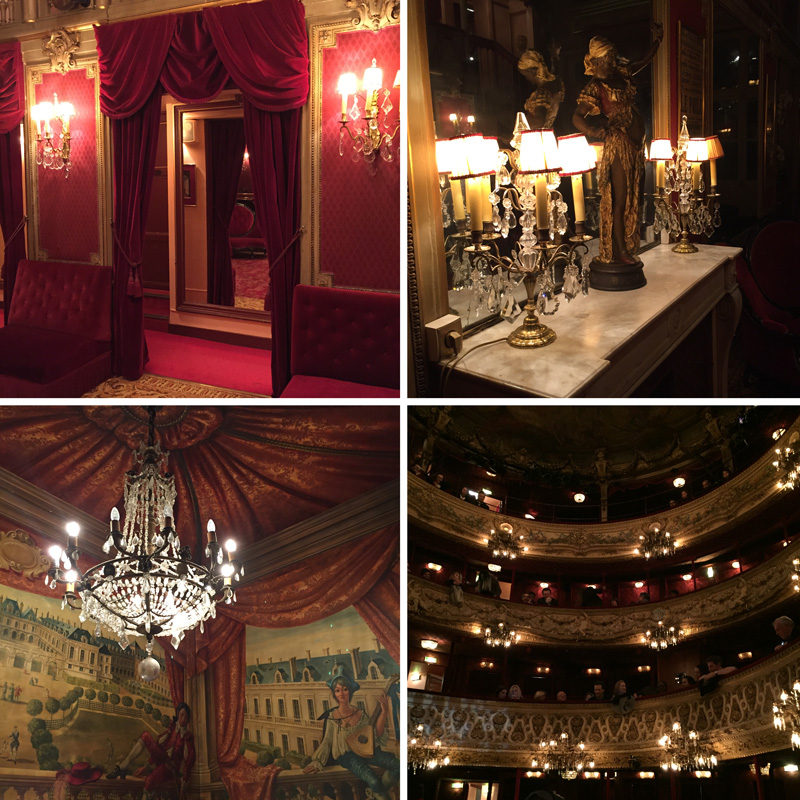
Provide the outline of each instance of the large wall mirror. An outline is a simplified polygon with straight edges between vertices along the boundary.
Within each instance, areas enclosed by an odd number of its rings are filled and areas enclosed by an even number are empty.
[[[269,286],[269,266],[266,254],[266,245],[256,218],[252,179],[244,130],[243,107],[239,99],[206,104],[173,106],[175,169],[174,191],[176,260],[176,301],[178,310],[234,317],[267,320],[266,299]]]
[[[437,139],[446,137],[471,131],[498,138],[501,149],[510,149],[517,113],[525,111],[530,127],[552,127],[558,137],[576,132],[571,120],[581,91],[589,80],[584,71],[584,60],[591,37],[602,34],[616,44],[621,55],[635,61],[651,46],[652,0],[541,0],[534,3],[524,0],[425,0],[426,28],[434,128]],[[443,210],[448,295],[451,312],[459,314],[466,329],[497,318],[505,293],[512,290],[519,301],[526,296],[523,287],[505,283],[501,275],[488,273],[478,277],[473,264],[462,259],[458,246],[457,231],[449,203],[450,191],[445,190]],[[650,65],[636,76],[638,88],[637,104],[646,124],[646,141],[652,140],[652,75]],[[597,201],[587,197],[587,229],[597,234]],[[642,203],[642,249],[648,246],[645,233],[653,214],[652,204]],[[572,212],[571,183],[563,178],[559,189]],[[510,248],[510,240],[497,239],[498,251],[505,256]],[[648,168],[642,192],[652,193],[652,178]],[[598,240],[588,242],[590,259],[597,254]]]

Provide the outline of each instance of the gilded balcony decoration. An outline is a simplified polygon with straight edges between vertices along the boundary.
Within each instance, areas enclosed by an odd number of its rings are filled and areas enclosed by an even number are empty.
[[[638,700],[634,711],[626,715],[614,714],[612,704],[551,704],[468,699],[414,691],[409,696],[409,719],[410,723],[440,726],[448,742],[451,764],[458,765],[529,768],[532,742],[554,739],[567,729],[575,740],[584,741],[598,769],[627,768],[632,755],[641,761],[643,768],[659,769],[663,752],[657,740],[672,733],[675,722],[700,734],[704,743],[720,760],[745,757],[786,748],[788,736],[774,727],[772,706],[784,687],[795,680],[800,647],[799,643],[784,649],[749,668],[725,678],[713,694],[701,698],[696,688]]]
[[[642,632],[662,621],[668,627],[683,628],[687,639],[723,627],[733,621],[739,623],[796,596],[786,574],[800,554],[800,539],[791,543],[766,563],[713,586],[659,603],[616,608],[579,608],[530,606],[464,593],[463,604],[458,607],[449,602],[448,588],[412,577],[408,580],[408,606],[410,618],[440,625],[446,620],[447,628],[478,637],[483,633],[483,621],[500,617],[528,643],[577,643],[589,645],[640,645]]]
[[[577,557],[586,560],[619,560],[633,556],[634,543],[649,527],[657,523],[663,530],[678,531],[677,543],[681,549],[695,546],[758,515],[782,494],[775,481],[774,452],[768,451],[748,468],[737,474],[716,490],[667,511],[634,520],[624,520],[593,524],[549,523],[510,517],[477,508],[439,490],[411,473],[408,477],[408,510],[410,521],[447,539],[479,549],[485,548],[486,529],[504,522],[512,524],[516,533],[524,536],[528,549],[526,557],[542,561],[571,559]],[[787,432],[800,431],[800,421],[795,421]]]

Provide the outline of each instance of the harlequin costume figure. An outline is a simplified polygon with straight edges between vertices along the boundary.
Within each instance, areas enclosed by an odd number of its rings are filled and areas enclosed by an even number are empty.
[[[149,752],[148,764],[153,766],[152,770],[143,767],[135,771],[136,778],[145,775],[143,799],[149,797],[150,791],[173,781],[177,783],[180,795],[184,796],[195,759],[195,751],[192,733],[189,726],[191,712],[187,703],[182,703],[177,706],[175,716],[167,729],[160,735],[154,738],[147,730],[142,734],[124,760],[106,777],[110,779],[119,778],[124,779],[130,772],[130,767],[145,751]]]

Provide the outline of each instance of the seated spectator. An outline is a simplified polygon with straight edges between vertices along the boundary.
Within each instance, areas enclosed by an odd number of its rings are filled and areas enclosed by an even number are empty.
[[[618,709],[619,713],[624,714],[630,713],[634,709],[636,695],[628,691],[625,680],[618,680],[614,687],[611,698],[611,703]]]
[[[774,650],[777,651],[783,648],[793,640],[797,635],[798,631],[795,630],[795,625],[792,619],[787,616],[780,616],[772,623],[775,634],[782,640],[779,644],[775,646]]]
[[[593,692],[588,694],[585,699],[587,701],[594,701],[603,702],[608,700],[604,686],[602,682],[595,682],[593,686]]]
[[[484,569],[478,571],[476,582],[476,588],[481,595],[496,598],[501,597],[501,588],[498,580],[494,574]]]
[[[491,510],[489,505],[485,501],[486,497],[485,493],[482,491],[478,493],[477,500],[475,504],[479,507],[483,508],[487,510]]]
[[[693,685],[696,683],[695,679],[691,676],[685,673],[681,673],[679,676],[679,684],[683,686],[688,685]]]
[[[475,504],[475,502],[469,493],[468,487],[464,486],[459,493],[458,498],[466,502],[471,504]]]
[[[524,604],[533,604],[534,600],[535,592],[533,594],[529,591],[524,591],[521,596],[521,602]]]
[[[430,465],[426,464],[425,459],[422,452],[418,452],[414,457],[412,464],[412,472],[419,477],[427,479],[429,475]]]
[[[639,598],[636,602],[636,604],[645,604],[650,602],[650,596],[648,592],[639,592]]]
[[[599,591],[596,587],[590,586],[584,587],[582,598],[582,607],[597,607],[602,606],[602,599]]]
[[[523,697],[521,689],[518,685],[514,684],[509,688],[507,696],[509,700],[516,701],[522,701]]]
[[[498,699],[505,699],[507,698],[508,690],[504,687],[502,687],[498,692]]]
[[[567,693],[562,690],[561,690],[557,692],[556,699],[557,702],[566,702],[567,700]]]
[[[658,681],[656,685],[656,694],[664,693],[668,691],[668,687],[665,681]]]
[[[705,695],[715,690],[719,685],[719,681],[721,677],[735,671],[737,667],[723,667],[721,657],[717,655],[711,655],[706,658],[706,663],[708,670],[707,674],[703,675],[700,682],[700,694]]]
[[[707,672],[707,668],[705,663],[700,663],[693,668],[692,675],[695,683],[699,683]]]
[[[441,473],[436,473],[430,481],[432,485],[436,488],[440,489],[445,490],[445,486],[444,475]]]
[[[451,603],[459,607],[463,605],[463,587],[462,589],[463,574],[458,570],[452,572],[447,582],[450,587],[449,599]]]
[[[431,578],[431,570],[426,567],[425,567],[421,570],[420,574],[421,578],[425,580],[430,580]]]
[[[557,599],[552,596],[552,591],[549,586],[542,589],[542,596],[535,602],[539,605],[544,605],[554,607],[559,605]]]
[[[547,695],[545,691],[540,690],[535,693],[533,698],[534,702],[547,702]]]

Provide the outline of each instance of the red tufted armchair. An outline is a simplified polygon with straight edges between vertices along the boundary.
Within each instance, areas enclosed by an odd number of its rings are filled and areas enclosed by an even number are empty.
[[[0,330],[0,397],[80,397],[111,376],[111,337],[112,271],[108,266],[22,260],[19,264],[7,325]]]
[[[281,397],[300,398],[344,398],[399,397],[400,365],[400,295],[300,285],[294,288],[291,351],[291,379]]]

